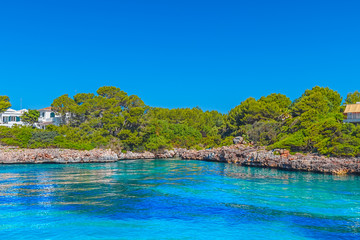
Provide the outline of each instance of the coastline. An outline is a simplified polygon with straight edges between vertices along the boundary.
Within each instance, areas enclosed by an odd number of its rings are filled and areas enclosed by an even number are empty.
[[[194,151],[190,150],[185,152],[181,155],[181,159],[190,159],[223,162],[233,163],[245,166],[282,169],[292,171],[301,171],[334,174],[360,174],[360,158],[347,158],[329,157],[313,154],[306,154],[297,153],[294,155],[290,155],[287,150],[273,151],[269,151],[262,148],[251,147],[243,145],[235,145],[228,147],[223,147],[218,149]]]
[[[63,164],[72,163],[79,163],[114,162],[118,160],[117,154],[110,150],[99,149],[95,149],[87,151],[82,150],[60,149],[32,149],[10,148],[0,148],[0,164],[30,164],[53,163]]]
[[[222,162],[233,163],[246,166],[283,169],[293,171],[303,171],[324,173],[337,174],[360,174],[360,158],[353,157],[349,158],[328,157],[312,154],[302,154],[298,153],[291,155],[285,150],[269,151],[262,148],[241,144],[237,144],[230,146],[205,150],[194,150],[180,149],[168,150],[158,153],[146,152],[138,153],[134,152],[118,153],[108,149],[79,150],[61,149],[28,149],[0,148],[0,164],[30,164],[53,163],[57,164],[78,163],[99,163],[114,162],[123,160],[140,159],[155,159],[178,158],[185,160],[198,160]]]

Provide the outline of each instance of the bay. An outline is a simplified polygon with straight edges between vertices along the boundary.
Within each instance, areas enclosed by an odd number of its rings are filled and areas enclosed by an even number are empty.
[[[187,160],[130,160],[113,163],[81,164],[58,165],[54,164],[24,165],[0,165],[0,239],[166,239],[328,239],[360,239],[360,177],[351,175],[340,176],[302,172],[291,172],[273,169],[243,167],[233,164]]]

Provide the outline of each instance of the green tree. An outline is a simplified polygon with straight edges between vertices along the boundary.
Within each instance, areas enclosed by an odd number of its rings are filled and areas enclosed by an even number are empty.
[[[288,112],[288,109],[291,103],[290,99],[284,95],[275,93],[269,95],[265,97],[261,97],[258,101],[253,98],[249,98],[244,101],[239,105],[234,108],[229,112],[227,121],[228,131],[233,133],[233,135],[239,134],[245,125],[249,124],[253,124],[259,121],[278,121],[282,120],[283,115]]]
[[[129,96],[127,93],[115,87],[104,86],[97,90],[97,95],[90,93],[80,93],[75,95],[73,99],[66,95],[61,96],[53,101],[52,106],[56,112],[60,113],[64,117],[63,122],[68,128],[64,128],[68,131],[72,128],[77,128],[88,137],[99,139],[111,137],[120,139],[125,149],[133,149],[143,144],[142,133],[141,128],[144,128],[144,117],[147,107],[139,97],[134,95]],[[75,139],[80,136],[74,135]],[[102,140],[97,142],[103,144]]]
[[[251,124],[255,122],[257,117],[256,114],[258,112],[257,109],[259,109],[258,103],[255,98],[250,97],[241,103],[241,104],[230,110],[227,117],[227,122],[228,128],[231,133],[233,133],[237,134],[238,131],[241,125]]]
[[[54,111],[60,114],[62,118],[62,123],[68,123],[68,117],[71,117],[71,113],[72,113],[76,105],[75,101],[68,96],[68,94],[65,94],[55,99],[51,105],[51,106],[53,110]]]
[[[278,141],[271,146],[275,148],[286,148],[292,151],[297,151],[316,152],[329,155],[334,154],[334,146],[340,144],[343,135],[341,129],[343,116],[340,111],[342,99],[339,93],[330,89],[316,86],[310,90],[306,90],[304,94],[293,102],[290,108],[290,113],[292,114],[292,118],[285,121],[282,127],[281,132],[278,136]]]
[[[38,120],[40,116],[40,112],[36,110],[29,110],[29,111],[24,113],[21,118],[23,122],[32,126],[37,122],[38,122]]]
[[[342,100],[342,98],[338,92],[330,89],[327,87],[325,88],[317,86],[310,90],[306,90],[304,94],[298,99],[294,101],[292,108],[292,113],[294,117],[299,116],[307,112],[311,111],[311,114],[315,116],[321,116],[325,115],[329,113],[339,112],[340,107]]]
[[[350,93],[347,94],[347,98],[345,100],[345,104],[354,104],[358,102],[360,102],[360,92],[358,91],[354,91],[356,92]]]
[[[0,113],[4,112],[5,111],[9,108],[11,107],[10,100],[8,96],[0,96]]]

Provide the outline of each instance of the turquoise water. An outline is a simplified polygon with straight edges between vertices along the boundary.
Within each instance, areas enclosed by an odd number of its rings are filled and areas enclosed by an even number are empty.
[[[360,239],[360,176],[337,176],[299,172],[289,172],[271,169],[251,168],[230,164],[196,161],[172,160],[134,160],[108,164],[32,165],[0,165],[0,239],[186,239],[348,239]]]

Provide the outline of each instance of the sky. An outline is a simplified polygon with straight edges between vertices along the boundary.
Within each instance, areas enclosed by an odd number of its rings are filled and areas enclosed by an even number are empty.
[[[171,108],[198,106],[205,110],[216,110],[225,113],[249,97],[259,98],[272,93],[282,93],[294,100],[306,90],[317,85],[334,89],[344,97],[349,93],[360,89],[360,1],[356,0],[283,0],[235,0],[208,1],[192,0],[143,1],[135,0],[12,0],[0,2],[0,94],[9,96],[14,109],[24,108],[37,109],[50,106],[53,100],[61,95],[94,92],[101,86],[116,86],[128,93],[138,95],[147,105]]]

